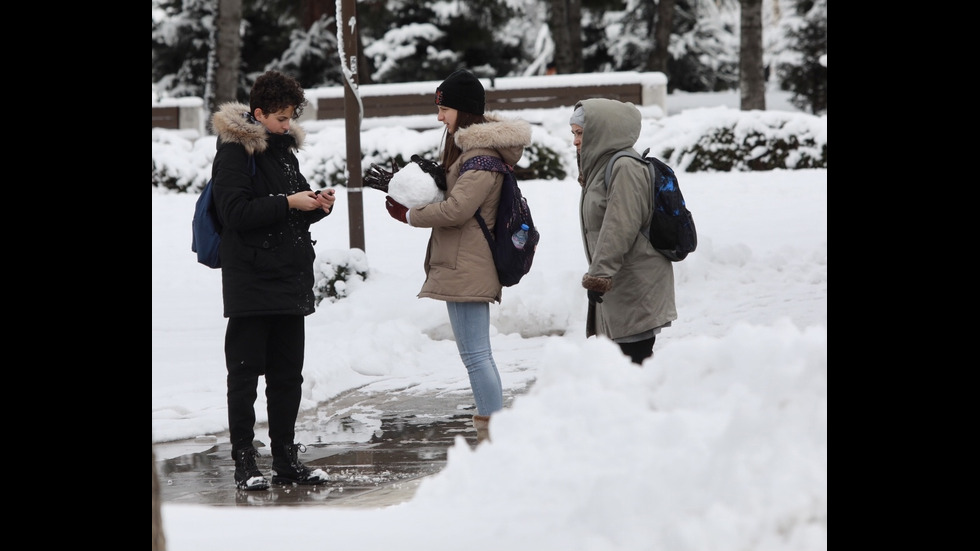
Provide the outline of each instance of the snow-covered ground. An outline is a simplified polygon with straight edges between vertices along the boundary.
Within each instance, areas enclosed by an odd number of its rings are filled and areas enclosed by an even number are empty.
[[[640,368],[630,363],[612,342],[583,336],[587,298],[579,283],[586,267],[577,220],[579,190],[573,169],[564,181],[531,180],[520,183],[542,234],[533,269],[519,285],[504,290],[502,303],[491,307],[494,352],[503,383],[509,390],[531,388],[491,420],[492,441],[474,449],[458,437],[443,471],[425,480],[409,502],[371,510],[324,507],[233,507],[163,504],[163,523],[169,551],[225,549],[487,551],[819,550],[827,549],[827,169],[677,174],[700,233],[698,250],[675,267],[678,320],[658,337],[654,356]],[[422,262],[429,231],[398,224],[387,215],[381,191],[363,189],[365,252],[349,250],[349,199],[346,188],[338,188],[336,212],[313,227],[319,261],[350,262],[370,270],[367,280],[350,279],[345,299],[323,302],[308,319],[303,409],[308,410],[362,384],[401,393],[448,392],[458,396],[458,409],[472,405],[467,378],[453,342],[443,302],[416,298],[423,279]],[[154,443],[220,433],[227,430],[220,273],[197,264],[190,250],[190,228],[195,196],[154,190],[152,194],[152,418]],[[540,125],[573,152],[566,111],[556,110]],[[298,441],[330,437],[328,433],[299,432]],[[394,127],[385,134],[400,141],[407,134]],[[261,389],[256,414],[266,420]]]

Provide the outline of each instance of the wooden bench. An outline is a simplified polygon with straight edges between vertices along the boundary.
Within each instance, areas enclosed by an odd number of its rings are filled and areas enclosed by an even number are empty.
[[[195,97],[182,97],[163,100],[161,102],[152,104],[152,128],[159,128],[179,130],[194,130],[204,136],[207,113],[204,107],[203,99]]]
[[[180,108],[176,106],[152,106],[152,127],[156,127],[168,129],[180,129]]]
[[[633,83],[534,88],[486,89],[486,111],[522,109],[547,109],[573,106],[579,100],[596,97],[603,97],[643,105],[643,84]],[[365,118],[376,117],[435,114],[434,92],[439,83],[434,81],[431,92],[374,95],[369,85],[359,87]],[[337,119],[345,117],[345,98],[341,97],[319,97],[317,101],[316,119]]]
[[[525,109],[550,109],[566,107],[571,108],[578,100],[600,97],[634,103],[638,106],[659,105],[666,116],[666,75],[658,72],[614,72],[572,75],[558,75],[523,77],[482,78],[486,92],[486,111]],[[441,81],[367,85],[358,86],[358,90],[364,110],[363,118],[426,115],[435,115],[434,93]],[[152,127],[171,129],[196,129],[203,134],[207,113],[200,98],[179,98],[160,104],[152,104]],[[331,86],[305,90],[310,106],[305,109],[300,121],[339,119],[345,118],[344,86]]]

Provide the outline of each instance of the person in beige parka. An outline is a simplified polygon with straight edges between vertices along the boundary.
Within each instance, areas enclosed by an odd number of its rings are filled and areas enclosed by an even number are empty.
[[[649,172],[646,165],[627,158],[618,159],[613,166],[610,183],[605,182],[605,166],[613,154],[625,149],[637,155],[634,148],[641,128],[641,114],[635,105],[605,98],[591,98],[576,103],[570,123],[578,156],[580,191],[580,223],[584,248],[589,267],[581,282],[590,297],[586,325],[586,336],[603,335],[616,342],[633,363],[640,364],[652,355],[657,334],[676,318],[673,264],[654,248],[641,231],[649,227],[653,207]]]
[[[502,173],[480,170],[470,170],[460,176],[459,171],[463,162],[475,156],[491,155],[514,167],[531,141],[531,127],[527,121],[504,118],[492,113],[485,113],[485,91],[479,80],[469,71],[461,69],[451,74],[436,90],[435,101],[438,111],[438,120],[445,125],[445,136],[441,149],[441,166],[435,167],[446,183],[445,200],[409,209],[388,196],[385,205],[393,218],[414,227],[432,228],[423,263],[426,277],[418,297],[445,301],[460,356],[467,370],[477,410],[473,418],[479,442],[489,438],[489,416],[503,407],[502,385],[492,352],[489,334],[489,303],[501,301],[502,287],[498,279],[491,251],[474,215],[478,209],[492,233],[504,177]]]

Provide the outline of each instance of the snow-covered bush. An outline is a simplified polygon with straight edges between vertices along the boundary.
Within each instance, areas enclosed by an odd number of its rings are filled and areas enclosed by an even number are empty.
[[[345,297],[361,283],[367,279],[369,271],[367,258],[365,252],[359,249],[340,250],[334,249],[317,250],[314,265],[314,272],[315,280],[314,291],[317,307],[325,299],[334,302]]]
[[[762,171],[778,169],[827,168],[827,117],[788,111],[745,111],[719,106],[689,109],[668,117],[644,119],[636,148],[639,153],[646,148],[677,170],[688,172],[707,171]],[[152,148],[152,186],[177,192],[199,192],[209,179],[216,138],[212,135],[191,139],[174,131],[154,129]],[[388,168],[393,158],[399,166],[406,166],[413,153],[435,161],[443,134],[441,128],[418,131],[402,127],[378,127],[361,132],[361,175],[365,174],[373,163]],[[561,123],[534,125],[532,142],[516,168],[519,179],[561,180],[579,174],[569,133],[559,138],[558,131],[567,132],[567,114],[561,113]],[[346,186],[348,178],[344,128],[329,127],[308,134],[307,141],[298,154],[301,169],[313,189]]]

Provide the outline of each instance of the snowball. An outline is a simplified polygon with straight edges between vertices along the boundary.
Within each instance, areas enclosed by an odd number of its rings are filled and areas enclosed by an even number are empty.
[[[433,178],[422,170],[418,164],[413,162],[408,164],[393,175],[388,185],[388,194],[398,202],[410,208],[424,205],[444,200],[444,192],[437,187]]]

